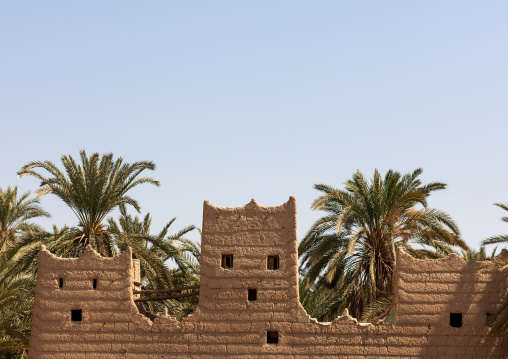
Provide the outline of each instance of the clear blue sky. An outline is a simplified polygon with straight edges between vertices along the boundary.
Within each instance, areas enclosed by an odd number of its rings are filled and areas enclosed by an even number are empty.
[[[0,4],[0,105],[2,165],[0,186],[16,185],[23,190],[36,190],[38,182],[31,178],[18,179],[16,173],[28,161],[48,159],[58,163],[62,153],[77,156],[80,148],[99,153],[112,152],[128,161],[151,160],[158,164],[153,176],[161,181],[162,187],[141,186],[133,194],[140,202],[143,213],[152,212],[156,232],[170,218],[176,215],[175,230],[189,224],[201,225],[203,200],[208,199],[217,206],[242,206],[255,197],[261,205],[281,205],[291,194],[297,198],[300,239],[319,215],[309,207],[318,192],[312,188],[314,183],[325,183],[339,187],[358,169],[370,177],[374,169],[407,172],[422,166],[424,181],[443,181],[449,188],[431,196],[429,205],[446,211],[456,219],[468,244],[476,246],[487,236],[508,232],[508,225],[499,219],[505,213],[491,203],[508,201],[508,3],[504,1],[357,1],[353,2],[261,1],[85,1],[5,1]],[[72,212],[55,198],[44,196],[41,203],[54,216],[41,224],[76,225]]]

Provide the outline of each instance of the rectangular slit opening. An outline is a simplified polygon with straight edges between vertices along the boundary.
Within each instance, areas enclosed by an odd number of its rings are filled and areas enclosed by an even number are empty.
[[[268,256],[267,264],[267,268],[270,270],[275,270],[279,269],[279,256]]]
[[[450,326],[460,328],[458,327],[462,327],[462,313],[450,313]]]
[[[222,268],[232,268],[233,266],[233,255],[222,255],[222,260],[221,264]]]
[[[248,301],[256,301],[257,299],[257,289],[248,289]]]
[[[71,321],[75,322],[79,322],[82,321],[82,311],[81,309],[77,309],[75,310],[71,310]]]
[[[267,344],[278,344],[278,332],[276,331],[267,331]]]
[[[494,317],[493,313],[489,312],[487,312],[486,315],[486,325],[489,326],[490,326],[494,323],[492,323],[494,318],[492,317]]]
[[[59,288],[63,288],[63,278],[59,278]]]
[[[93,279],[93,288],[94,290],[97,289],[97,279]]]

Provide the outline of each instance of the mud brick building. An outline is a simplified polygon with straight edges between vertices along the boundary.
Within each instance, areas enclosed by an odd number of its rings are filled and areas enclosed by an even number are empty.
[[[57,258],[42,247],[40,253],[29,356],[34,359],[201,358],[418,358],[508,358],[508,340],[487,335],[486,317],[507,294],[507,274],[494,270],[477,273],[478,263],[467,263],[455,254],[439,260],[416,260],[402,251],[398,251],[396,276],[397,289],[391,316],[396,323],[360,324],[346,313],[329,323],[320,323],[308,316],[298,301],[296,210],[295,198],[291,198],[287,203],[276,207],[261,207],[254,201],[241,208],[217,208],[208,202],[204,203],[200,292],[199,305],[193,314],[179,322],[168,316],[161,316],[153,320],[140,313],[135,304],[133,290],[139,278],[139,265],[128,250],[113,258],[103,258],[89,248],[80,258],[67,259]]]

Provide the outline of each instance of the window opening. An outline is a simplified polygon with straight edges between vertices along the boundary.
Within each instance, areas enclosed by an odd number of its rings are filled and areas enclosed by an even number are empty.
[[[233,255],[222,255],[222,262],[221,264],[222,268],[232,268],[233,266]]]
[[[93,279],[93,288],[94,290],[97,289],[97,279]]]
[[[455,327],[462,327],[462,313],[450,313],[450,326]]]
[[[276,331],[267,331],[267,343],[270,344],[278,344],[278,332]]]
[[[59,278],[59,288],[62,288],[63,286],[63,278]]]
[[[489,312],[487,312],[486,315],[486,324],[487,326],[491,326],[492,325],[493,317],[493,313]]]
[[[268,256],[267,267],[270,270],[275,270],[279,269],[279,257],[277,256]]]
[[[71,321],[75,322],[79,322],[82,321],[82,311],[81,309],[77,309],[75,310],[71,310]]]
[[[257,299],[257,289],[248,289],[248,300],[251,301],[256,301]]]

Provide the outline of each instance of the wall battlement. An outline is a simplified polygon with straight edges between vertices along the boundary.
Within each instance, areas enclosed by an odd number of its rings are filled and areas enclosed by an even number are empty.
[[[112,258],[101,257],[89,247],[80,258],[57,258],[42,246],[38,267],[29,357],[35,359],[200,358],[399,358],[508,358],[508,340],[501,337],[487,336],[486,317],[507,294],[508,280],[507,274],[493,270],[477,273],[478,263],[466,263],[456,254],[437,260],[417,260],[400,250],[397,256],[397,287],[394,305],[395,325],[359,323],[345,313],[329,323],[320,323],[309,317],[299,303],[298,294],[296,215],[296,200],[292,197],[284,205],[273,207],[261,207],[254,201],[240,208],[219,208],[205,201],[203,216],[200,294],[199,304],[193,314],[179,322],[168,316],[162,316],[152,321],[140,313],[134,303],[133,287],[139,276],[139,264],[132,257],[130,249]],[[450,326],[450,319],[456,324],[460,317],[461,327]]]

